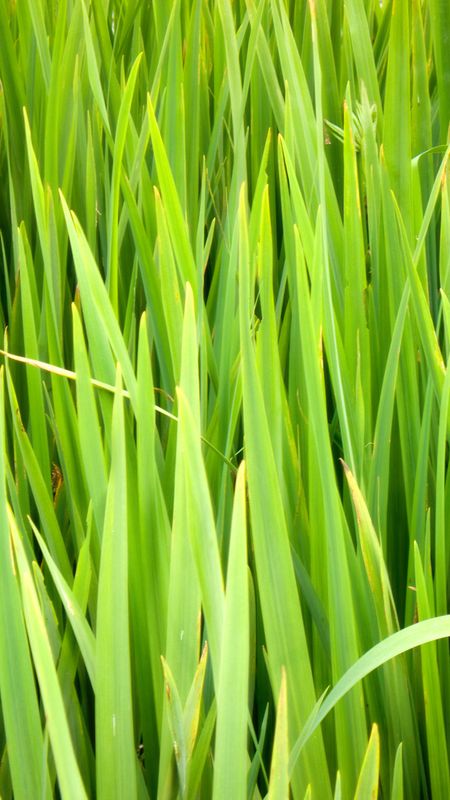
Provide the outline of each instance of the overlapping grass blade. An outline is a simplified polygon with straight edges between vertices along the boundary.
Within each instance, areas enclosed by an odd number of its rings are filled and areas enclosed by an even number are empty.
[[[314,692],[305,635],[295,582],[281,497],[260,384],[258,380],[249,329],[250,321],[248,314],[250,295],[248,237],[246,220],[245,194],[242,190],[240,208],[240,324],[244,413],[247,436],[246,444],[250,507],[257,576],[268,648],[268,654],[274,693],[279,689],[281,667],[285,665],[288,687],[300,669],[303,675],[304,689],[300,697],[296,692],[288,697],[293,730],[298,729],[304,720],[307,707],[314,705]],[[298,787],[306,780],[314,785],[316,780],[325,794],[329,793],[328,775],[322,761],[324,757],[320,742],[306,755],[302,778],[298,777]],[[287,626],[291,633],[289,644],[284,634]]]
[[[329,712],[348,691],[371,672],[394,657],[414,648],[445,637],[450,636],[450,615],[445,615],[420,622],[407,627],[393,634],[375,646],[361,657],[342,677],[324,701],[319,709],[311,715],[293,749],[290,758],[290,766],[292,770],[301,750],[317,727]]]
[[[49,735],[62,794],[68,798],[86,798],[87,796],[76,760],[50,643],[32,575],[14,518],[10,513],[9,520],[11,528],[14,551],[20,578],[24,616],[35,668],[46,712]]]
[[[39,795],[43,779],[42,770],[43,737],[40,723],[38,699],[35,690],[32,666],[20,601],[20,590],[10,548],[10,536],[7,509],[5,463],[6,451],[5,447],[4,398],[4,373],[2,368],[0,376],[0,494],[1,546],[2,550],[1,565],[1,599],[0,634],[2,643],[0,649],[0,688],[5,729],[8,740],[8,752],[13,786],[17,797],[24,800],[32,794]],[[28,765],[27,770],[22,769],[24,757]]]
[[[241,0],[179,0],[154,3],[89,0],[0,0],[0,240],[2,267],[0,295],[6,402],[2,404],[0,473],[2,562],[0,784],[1,796],[200,797],[332,797],[362,796],[423,797],[448,794],[450,673],[448,642],[429,639],[447,635],[449,474],[450,216],[448,146],[450,60],[448,3],[443,0]],[[330,684],[336,686],[327,699],[316,701]]]

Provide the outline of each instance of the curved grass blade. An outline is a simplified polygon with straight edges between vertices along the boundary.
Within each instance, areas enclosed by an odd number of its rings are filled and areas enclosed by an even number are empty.
[[[305,725],[303,730],[296,742],[290,756],[290,772],[292,772],[300,752],[311,736],[327,715],[346,694],[360,681],[380,666],[395,657],[412,649],[439,639],[450,637],[450,615],[445,615],[413,624],[393,634],[373,647],[360,658],[341,678],[324,701],[319,709],[312,714]]]

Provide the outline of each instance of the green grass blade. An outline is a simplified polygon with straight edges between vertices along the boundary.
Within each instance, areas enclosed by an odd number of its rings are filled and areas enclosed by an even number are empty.
[[[52,558],[44,540],[35,526],[32,524],[33,530],[43,554],[51,575],[65,608],[70,623],[72,627],[82,655],[93,688],[95,691],[95,639],[92,631],[72,590],[68,585],[61,574]]]
[[[402,749],[402,744],[400,743],[396,754],[394,766],[392,786],[391,796],[391,800],[403,800],[404,795],[403,790],[403,772]]]
[[[364,800],[369,797],[374,800],[378,797],[379,775],[380,745],[379,739],[378,726],[374,724],[372,730],[359,777],[355,793],[355,800]]]
[[[450,9],[445,0],[431,0],[429,10],[432,34],[439,102],[440,137],[442,145],[448,141],[448,133],[450,114]]]
[[[83,304],[93,323],[94,319],[101,319],[104,333],[103,342],[103,348],[107,348],[106,339],[113,350],[120,364],[129,393],[133,409],[136,409],[136,379],[122,335],[105,287],[81,226],[75,215],[70,212],[64,198],[60,195],[75,261]],[[106,351],[104,355],[99,353],[99,363],[102,363],[101,378],[105,373],[108,365],[112,364],[111,354]],[[94,340],[95,340],[94,328],[91,328]]]
[[[10,523],[14,548],[21,584],[23,608],[31,650],[45,709],[50,740],[55,761],[57,773],[62,795],[68,798],[87,798],[74,752],[67,719],[52,653],[38,597],[31,572],[14,518],[10,514]]]
[[[103,675],[96,688],[96,742],[97,754],[96,765],[98,797],[103,800],[127,796],[132,799],[137,797],[136,776],[136,758],[134,746],[129,640],[128,595],[128,532],[127,528],[125,428],[120,372],[118,370],[112,428],[112,445],[111,466],[103,532],[98,592],[96,638],[96,675]]]
[[[0,530],[1,534],[0,545],[2,552],[0,563],[1,576],[0,583],[1,598],[0,607],[0,689],[4,724],[8,743],[8,757],[10,765],[13,790],[19,800],[25,800],[31,796],[39,796],[41,786],[43,739],[39,716],[39,708],[34,683],[33,671],[20,602],[20,591],[10,548],[10,538],[6,496],[5,471],[4,373],[2,368],[0,376]],[[22,768],[26,759],[27,769]]]
[[[248,244],[244,190],[241,194],[240,215],[240,324],[244,413],[244,422],[246,429],[246,459],[248,472],[249,500],[258,584],[260,588],[262,609],[268,648],[268,656],[271,667],[274,694],[278,693],[281,667],[285,666],[287,679],[290,690],[289,703],[293,730],[298,729],[304,720],[307,709],[312,707],[315,701],[310,664],[296,587],[283,508],[262,394],[256,371],[255,359],[250,338],[248,313],[249,297]],[[323,762],[324,754],[320,743],[315,743],[307,757],[297,780],[299,786],[309,781],[314,786],[317,782],[326,797],[329,793],[328,777]],[[300,694],[294,691],[295,677],[300,671],[303,676],[303,690]],[[284,633],[285,629],[290,631],[289,646]]]
[[[319,710],[312,715],[296,743],[290,755],[290,766],[291,772],[303,746],[308,740],[317,727],[331,710],[348,691],[366,676],[383,664],[402,653],[430,642],[450,636],[450,615],[445,615],[411,625],[393,634],[375,646],[361,657],[342,677],[324,701]]]
[[[141,58],[141,53],[136,59],[131,70],[122,99],[114,140],[113,165],[111,180],[111,192],[108,213],[108,253],[106,275],[106,280],[113,308],[117,315],[118,311],[118,293],[119,281],[118,270],[119,266],[118,262],[119,256],[118,225],[121,171],[131,107]]]
[[[274,740],[272,758],[268,796],[269,800],[288,800],[289,796],[288,749],[288,718],[287,699],[286,674],[283,669],[281,680],[280,691],[277,708],[277,717]],[[309,786],[307,791],[311,791]]]
[[[434,797],[444,796],[450,792],[450,776],[448,766],[448,757],[443,707],[437,657],[437,648],[434,642],[421,649],[421,653],[423,686],[429,756],[431,789]],[[431,611],[420,553],[416,545],[414,549],[416,586],[418,615],[420,620],[429,618]]]
[[[217,692],[217,717],[215,743],[214,800],[225,800],[230,797],[245,798],[247,785],[247,731],[249,672],[249,610],[247,564],[245,486],[245,468],[243,462],[239,469],[236,482],[227,576],[219,686]]]

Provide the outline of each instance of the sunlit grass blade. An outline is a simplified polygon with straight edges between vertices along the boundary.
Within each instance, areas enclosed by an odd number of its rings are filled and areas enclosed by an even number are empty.
[[[151,135],[154,151],[157,173],[164,205],[166,210],[170,233],[180,272],[192,285],[195,298],[197,278],[195,263],[181,206],[165,149],[154,111],[152,101],[149,94],[147,105],[147,112],[149,116]]]
[[[14,518],[10,513],[9,521],[21,585],[23,609],[31,650],[46,713],[50,740],[62,793],[66,798],[87,798],[74,752],[67,719],[52,653],[41,608],[32,575]]]
[[[228,563],[219,684],[217,694],[218,705],[215,744],[214,800],[225,800],[229,797],[245,798],[247,783],[247,742],[249,675],[249,616],[246,527],[245,480],[245,466],[242,462],[236,480]]]
[[[292,770],[302,748],[320,723],[331,710],[348,691],[371,672],[394,657],[421,645],[450,636],[450,616],[446,615],[419,622],[407,627],[393,634],[375,646],[361,657],[342,677],[326,698],[319,709],[308,720],[302,733],[296,742],[290,756],[290,769]]]
[[[14,794],[20,800],[39,795],[45,771],[42,761],[44,744],[39,715],[39,706],[34,684],[33,671],[20,601],[20,591],[10,546],[10,536],[7,512],[5,464],[4,373],[2,368],[0,376],[0,545],[2,553],[0,561],[1,578],[0,627],[0,689],[5,732],[8,739],[8,757]],[[23,769],[24,757],[28,765],[27,770]]]
[[[436,643],[431,643],[421,650],[423,688],[430,764],[430,777],[433,796],[444,796],[450,792],[450,776],[448,766],[448,760],[446,736],[441,689],[438,667]],[[421,558],[417,545],[414,550],[417,603],[419,619],[425,619],[430,616],[434,604],[429,602]]]
[[[61,200],[75,260],[88,333],[95,343],[96,347],[91,349],[96,353],[97,347],[100,343],[95,333],[96,324],[94,320],[102,319],[102,348],[103,352],[99,352],[95,360],[100,366],[98,376],[103,378],[105,374],[111,377],[111,368],[113,363],[109,346],[114,350],[115,354],[121,365],[125,382],[130,393],[130,397],[134,410],[136,406],[136,379],[122,335],[105,287],[81,226],[75,215],[70,212],[64,199],[61,194]]]
[[[283,669],[281,678],[280,691],[277,708],[277,717],[274,740],[272,758],[268,796],[269,800],[288,800],[289,796],[288,752],[288,718],[287,699],[286,674]],[[312,790],[308,787],[307,793]]]
[[[113,308],[118,313],[118,292],[119,288],[118,261],[119,254],[118,225],[120,190],[120,182],[127,129],[136,81],[141,58],[141,53],[136,59],[130,72],[126,88],[123,94],[114,140],[113,165],[111,180],[111,193],[108,214],[108,253],[106,275],[106,280]]]
[[[193,555],[197,570],[214,672],[217,681],[220,674],[220,654],[223,629],[224,597],[223,582],[217,538],[204,465],[201,451],[199,407],[196,411],[190,407],[189,402],[180,388],[177,392],[179,408],[179,424],[180,454],[184,462],[185,476],[186,518]],[[194,301],[191,287],[187,284],[186,291],[184,339],[192,354],[196,352],[196,330],[194,312]],[[190,366],[197,372],[197,367],[195,363]]]
[[[369,797],[374,800],[378,797],[380,747],[378,727],[374,723],[372,730],[358,780],[358,782],[355,793],[355,800],[365,800]]]
[[[80,440],[80,446],[84,454],[83,463],[86,475],[86,479],[93,505],[93,510],[98,533],[99,535],[103,526],[107,489],[107,476],[104,450],[103,450],[101,433],[93,388],[91,382],[89,366],[79,314],[75,306],[72,306],[73,324],[74,357],[76,370],[77,382],[78,425]]]
[[[44,540],[35,526],[33,525],[34,534],[38,541],[49,569],[51,575],[67,613],[68,619],[74,631],[93,689],[95,690],[95,639],[92,631],[73,592],[64,579],[53,560]]]
[[[151,402],[154,397],[154,391],[146,319],[144,315],[140,322],[137,374],[138,389],[137,426],[137,483],[139,499],[139,536],[137,537],[143,607],[148,631],[148,642],[153,680],[151,690],[154,696],[158,725],[160,731],[163,698],[160,656],[165,650],[169,577],[170,523],[156,462],[157,444],[157,433],[155,415]]]
[[[165,657],[174,677],[182,702],[186,699],[197,667],[200,647],[201,599],[199,580],[189,534],[186,530],[187,504],[184,443],[181,436],[177,436],[175,465],[172,526],[170,546],[170,567],[167,602],[167,624]],[[187,304],[184,318],[181,363],[180,387],[188,401],[194,414],[199,414],[198,356],[196,329],[191,297]],[[163,717],[158,784],[158,798],[165,798],[171,790],[173,778],[171,765],[173,749],[169,730],[167,700],[165,702]]]
[[[398,623],[394,600],[380,543],[372,522],[363,496],[354,477],[348,467],[344,463],[344,468],[355,508],[358,523],[359,541],[371,590],[377,610],[378,621],[382,635],[388,635],[395,632],[398,628]]]
[[[370,102],[376,102],[377,111],[380,125],[382,121],[382,107],[379,83],[377,77],[373,53],[370,40],[370,32],[363,0],[345,0],[344,4],[345,14],[349,27],[352,46],[359,80],[363,82],[367,90]]]
[[[72,573],[68,555],[57,519],[52,501],[48,484],[49,475],[44,477],[41,471],[35,454],[20,417],[16,394],[11,377],[7,372],[7,380],[11,406],[15,409],[14,416],[15,425],[14,429],[16,438],[27,472],[28,478],[40,516],[47,543],[58,566],[65,578],[69,579]]]
[[[328,578],[330,598],[330,636],[333,674],[336,678],[348,667],[352,656],[357,659],[358,649],[355,616],[350,581],[350,565],[347,559],[345,540],[346,533],[341,523],[340,502],[332,474],[334,470],[327,428],[321,352],[322,343],[316,337],[303,254],[297,231],[295,231],[299,313],[304,320],[304,334],[302,338],[302,350],[307,387],[308,405],[311,410],[311,433],[313,437],[317,461],[322,477],[322,483],[329,488],[324,497],[324,507]],[[361,692],[356,692],[349,700],[347,707],[336,718],[337,729],[351,724],[354,732],[351,751],[347,750],[348,742],[338,734],[338,741],[342,747],[342,759],[347,764],[352,763],[355,782],[357,777],[356,742],[361,750],[361,759],[365,748],[365,722]],[[321,251],[319,235],[316,259],[317,266]],[[338,611],[339,607],[347,609],[343,613]]]
[[[173,749],[178,772],[180,793],[182,798],[187,797],[188,779],[188,772],[191,767],[191,760],[197,736],[205,675],[208,648],[206,644],[195,673],[185,704],[183,705],[175,682],[169,666],[163,657],[162,659],[167,699],[168,717],[169,727],[171,732]]]
[[[240,213],[240,330],[241,337],[244,419],[247,435],[246,444],[250,511],[252,523],[252,535],[255,551],[257,577],[268,648],[268,654],[274,693],[278,692],[282,665],[286,668],[287,683],[290,688],[289,703],[293,731],[301,726],[308,708],[315,704],[314,690],[300,607],[297,594],[281,497],[261,390],[256,371],[255,358],[250,337],[248,312],[249,302],[249,257],[246,219],[245,194],[244,189],[241,194]],[[302,778],[298,777],[298,787],[310,781],[314,785],[317,780],[325,795],[329,794],[328,776],[321,763],[324,756],[320,743],[316,744],[306,755]],[[301,670],[303,677],[303,690],[300,694],[294,691],[295,675]],[[289,645],[283,633],[286,628],[290,630]]]
[[[411,207],[411,136],[409,107],[410,99],[409,17],[408,4],[400,0],[393,0],[390,32],[384,113],[383,144],[392,187],[403,215],[406,228],[410,231]],[[395,117],[396,124],[392,124]]]
[[[448,135],[450,115],[450,61],[448,32],[450,28],[450,9],[445,0],[431,0],[429,10],[431,25],[439,101],[438,107],[440,126],[440,136],[442,145],[448,141]]]
[[[0,796],[11,797],[123,796],[145,800],[278,796],[300,800],[373,796],[400,798],[450,794],[446,757],[450,735],[450,657],[446,635],[450,558],[447,535],[449,512],[450,196],[449,191],[450,19],[447,0],[161,0],[152,4],[137,0],[0,0],[0,316],[5,387],[0,389],[0,524],[1,571],[0,668]]]
[[[403,800],[404,793],[403,792],[403,772],[402,749],[402,744],[400,744],[397,751],[395,759],[393,774],[391,797],[391,800]]]
[[[102,676],[96,687],[96,764],[98,797],[106,799],[127,796],[131,798],[137,797],[136,778],[136,756],[134,744],[129,642],[128,563],[128,527],[126,497],[126,481],[125,427],[123,399],[119,390],[115,397],[112,426],[112,454],[104,523],[98,589],[96,639],[96,674]],[[118,369],[116,388],[121,389],[121,377]]]

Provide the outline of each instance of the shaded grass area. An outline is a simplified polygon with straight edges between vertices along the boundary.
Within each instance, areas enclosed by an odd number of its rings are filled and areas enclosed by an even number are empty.
[[[450,12],[444,0],[244,0],[122,0],[0,0],[0,259],[0,313],[3,335],[0,399],[0,791],[2,798],[208,798],[449,797],[450,676],[448,599],[450,486],[448,475],[450,302],[449,126],[450,114]]]

